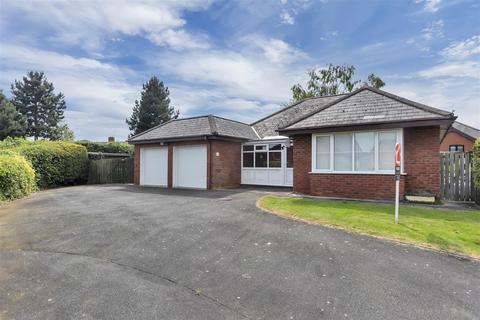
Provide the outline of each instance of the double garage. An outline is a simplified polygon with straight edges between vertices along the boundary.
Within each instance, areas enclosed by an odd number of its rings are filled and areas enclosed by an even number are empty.
[[[208,157],[207,144],[197,144],[193,145],[163,146],[148,146],[140,147],[140,173],[139,181],[140,185],[149,186],[158,186],[165,187],[169,186],[169,177],[170,177],[172,186],[178,188],[188,188],[207,189],[208,163]]]

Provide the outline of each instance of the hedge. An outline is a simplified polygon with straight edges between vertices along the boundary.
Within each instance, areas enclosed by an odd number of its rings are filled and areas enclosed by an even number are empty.
[[[74,142],[85,147],[88,152],[92,152],[113,153],[126,153],[133,154],[134,146],[129,144],[125,142],[93,142],[85,140],[82,140]]]
[[[75,143],[58,141],[37,141],[33,142],[24,140],[13,144],[8,142],[0,144],[6,149],[17,153],[25,157],[31,164],[36,173],[37,185],[42,188],[79,183],[85,181],[87,178],[88,157],[86,148]]]
[[[36,183],[35,172],[30,163],[23,157],[14,152],[1,150],[0,153],[0,201],[17,199],[27,195],[36,190]]]
[[[473,166],[474,182],[476,187],[480,189],[480,138],[478,138],[475,142],[473,148]]]

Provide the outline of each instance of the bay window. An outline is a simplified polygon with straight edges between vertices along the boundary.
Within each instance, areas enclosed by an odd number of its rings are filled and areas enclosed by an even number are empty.
[[[394,164],[395,144],[401,141],[402,133],[401,129],[391,129],[393,130],[371,131],[363,131],[343,133],[316,134],[312,135],[312,172],[369,173],[394,173]]]

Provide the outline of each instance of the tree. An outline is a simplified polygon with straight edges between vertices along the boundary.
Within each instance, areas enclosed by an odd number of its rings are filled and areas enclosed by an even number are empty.
[[[54,138],[53,136],[52,140],[73,141],[75,140],[75,135],[73,131],[73,130],[70,129],[66,123],[62,125],[61,125],[56,132]]]
[[[321,96],[334,95],[351,92],[356,89],[361,82],[360,80],[353,80],[355,72],[355,66],[344,66],[329,64],[326,69],[316,70],[314,69],[308,72],[310,78],[307,83],[307,89],[303,88],[301,84],[296,84],[291,88],[292,94],[292,102],[296,102],[307,98]],[[373,74],[368,76],[368,82],[364,82],[378,89],[384,86],[385,84],[381,79]]]
[[[39,138],[54,139],[59,129],[59,124],[64,118],[64,111],[66,107],[63,93],[54,94],[54,87],[52,83],[48,82],[43,72],[34,71],[30,71],[23,77],[22,81],[15,80],[11,87],[13,97],[12,102],[20,113],[26,116],[27,122],[27,128],[26,135],[33,137],[36,141]]]
[[[167,121],[178,118],[179,114],[179,111],[170,106],[169,89],[154,75],[149,81],[143,84],[143,88],[140,101],[136,100],[131,117],[126,120],[132,135],[138,134],[144,131]]]
[[[0,141],[8,137],[24,137],[26,132],[27,124],[26,119],[23,115],[19,113],[15,107],[5,96],[0,89]]]

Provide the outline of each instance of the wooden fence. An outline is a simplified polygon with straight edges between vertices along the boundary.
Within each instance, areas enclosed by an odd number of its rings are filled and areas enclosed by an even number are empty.
[[[472,163],[472,153],[454,152],[440,153],[441,179],[441,195],[443,200],[458,201],[474,201],[478,202],[480,199],[480,190],[476,190],[473,182]]]
[[[97,184],[120,183],[133,183],[133,178],[134,158],[124,158],[122,159],[108,159],[90,160],[89,165],[88,184]]]

